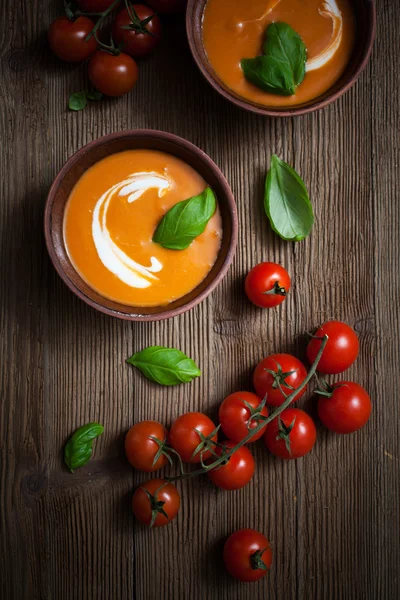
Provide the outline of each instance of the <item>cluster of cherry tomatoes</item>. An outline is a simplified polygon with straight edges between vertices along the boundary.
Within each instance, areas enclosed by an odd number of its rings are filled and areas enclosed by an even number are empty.
[[[88,78],[97,91],[108,96],[120,96],[130,91],[136,84],[138,77],[138,67],[135,59],[143,57],[151,53],[161,40],[162,26],[159,14],[179,12],[185,9],[186,0],[148,0],[148,4],[134,4],[126,0],[77,0],[66,4],[66,15],[58,18],[50,25],[48,36],[50,48],[60,59],[68,62],[79,63],[88,59]],[[112,27],[107,31],[103,25],[109,14],[113,15]],[[102,40],[111,39],[108,45]]]
[[[181,415],[172,424],[169,431],[159,422],[145,421],[136,424],[128,432],[125,442],[126,456],[134,468],[147,472],[154,472],[165,466],[174,457],[178,458],[181,468],[181,475],[164,479],[151,479],[142,484],[134,493],[132,503],[135,517],[144,524],[157,527],[166,525],[176,516],[180,505],[180,494],[172,481],[206,473],[212,483],[225,490],[237,490],[248,484],[254,475],[255,463],[248,446],[262,437],[266,448],[277,457],[288,460],[299,458],[310,452],[316,442],[317,430],[313,419],[303,410],[289,406],[274,418],[268,416],[268,407],[276,411],[286,402],[297,402],[306,391],[307,370],[299,359],[289,354],[280,353],[267,356],[256,366],[253,376],[255,393],[247,391],[236,392],[225,398],[219,408],[219,427],[207,416],[199,412],[192,412]],[[318,380],[318,414],[321,421],[327,428],[337,433],[347,434],[358,430],[368,421],[371,411],[371,402],[368,394],[362,387],[352,381],[342,381],[331,384]],[[317,329],[310,337],[306,351],[310,364],[315,363],[324,338],[325,345],[316,370],[322,375],[342,373],[352,365],[359,353],[358,339],[353,329],[344,322],[328,321]],[[242,581],[251,581],[263,577],[271,561],[271,551],[265,536],[252,530],[241,530],[230,537],[225,545],[224,558],[228,571]],[[289,275],[285,280],[278,264],[264,263],[251,271],[246,281],[246,291],[249,297],[261,301],[256,295],[267,292],[268,303],[274,300],[281,302],[290,286]],[[267,269],[275,272],[266,284],[254,285],[254,275]],[[198,464],[197,470],[185,472],[184,463]],[[255,539],[259,539],[259,547],[254,550]],[[240,562],[241,571],[235,560]]]

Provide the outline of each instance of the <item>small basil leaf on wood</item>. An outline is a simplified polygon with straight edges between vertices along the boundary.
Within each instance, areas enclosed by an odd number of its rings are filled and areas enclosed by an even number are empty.
[[[266,31],[266,36],[263,46],[263,56],[241,60],[241,64],[245,77],[252,83],[263,90],[270,93],[289,96],[295,94],[296,88],[304,80],[307,55],[307,49],[300,35],[286,23],[277,22],[269,25]]]
[[[194,361],[179,350],[160,346],[151,346],[133,355],[127,362],[138,368],[146,377],[152,381],[163,385],[170,386],[189,382],[196,377],[200,376],[201,372]]]
[[[164,216],[159,223],[153,236],[153,241],[168,249],[181,250],[188,248],[195,238],[204,232],[208,222],[214,214],[216,209],[216,199],[212,190],[208,186],[201,194],[175,204]]]
[[[305,238],[310,232],[314,222],[314,215],[312,206],[304,183],[295,170],[274,154],[271,160],[271,166],[266,178],[264,203],[265,211],[270,221],[272,229],[282,238],[289,241],[299,241]]]
[[[102,434],[105,428],[102,425],[95,423],[88,423],[75,431],[68,441],[64,449],[64,459],[65,463],[72,473],[78,468],[83,466],[90,460],[92,453],[92,448],[93,440]]]
[[[84,109],[87,104],[87,97],[85,92],[80,92],[72,94],[69,98],[69,102],[68,105],[70,110],[77,111]]]

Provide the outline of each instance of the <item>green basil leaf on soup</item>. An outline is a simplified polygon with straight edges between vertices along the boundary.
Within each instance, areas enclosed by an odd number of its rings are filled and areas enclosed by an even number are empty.
[[[92,450],[93,440],[103,433],[104,427],[97,423],[88,423],[75,431],[68,441],[64,449],[64,459],[65,463],[72,473],[78,468],[84,466],[90,459],[92,455]]]
[[[133,355],[127,362],[138,368],[146,378],[161,385],[171,386],[183,383],[187,383],[200,376],[201,372],[194,361],[179,350],[160,346],[151,346]]]
[[[216,199],[214,192],[208,186],[201,194],[175,204],[164,216],[159,223],[153,236],[153,241],[168,249],[181,250],[188,248],[195,238],[203,233],[209,221],[214,214],[217,206]]]
[[[263,55],[252,58],[242,59],[241,64],[245,77],[252,83],[264,91],[275,94],[289,96],[295,94],[297,86],[304,80],[307,55],[307,49],[300,35],[286,23],[277,22],[270,24],[266,30],[266,35],[263,47]]]
[[[300,241],[310,234],[314,221],[314,213],[305,184],[293,168],[273,154],[271,161],[271,165],[266,178],[264,205],[265,211],[270,221],[272,229],[282,238],[289,241]]]

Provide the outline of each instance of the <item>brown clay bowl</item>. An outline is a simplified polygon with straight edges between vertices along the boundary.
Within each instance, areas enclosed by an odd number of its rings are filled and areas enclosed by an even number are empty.
[[[86,145],[71,157],[59,173],[51,187],[46,202],[44,218],[44,227],[47,249],[55,268],[68,287],[81,299],[99,311],[118,318],[134,321],[155,321],[174,317],[192,308],[206,298],[221,281],[226,274],[234,256],[237,240],[238,226],[236,205],[230,188],[224,176],[212,160],[201,150],[191,143],[175,135],[163,132],[150,130],[134,130],[115,133],[100,138]],[[215,264],[205,280],[190,293],[166,306],[145,308],[128,306],[105,298],[92,289],[75,270],[68,256],[64,241],[63,230],[64,211],[70,192],[83,173],[96,162],[111,154],[129,149],[152,149],[166,152],[181,159],[194,168],[214,190],[217,196],[223,223],[223,237],[221,247]]]
[[[202,41],[202,17],[207,0],[188,0],[186,19],[187,36],[193,57],[203,75],[213,88],[227,100],[244,109],[261,115],[268,116],[288,117],[301,115],[323,108],[336,100],[352,87],[359,77],[366,66],[371,54],[376,32],[376,17],[375,0],[352,0],[355,16],[357,29],[356,34],[356,42],[352,56],[346,70],[334,86],[318,97],[306,103],[290,108],[286,107],[282,108],[264,106],[242,98],[226,86],[219,78],[209,63]]]

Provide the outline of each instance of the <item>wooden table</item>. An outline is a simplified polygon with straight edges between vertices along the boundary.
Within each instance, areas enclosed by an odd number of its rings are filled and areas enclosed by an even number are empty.
[[[371,63],[355,87],[337,103],[323,111],[295,119],[263,119],[235,108],[219,97],[202,78],[189,54],[182,23],[168,22],[163,48],[140,66],[140,82],[134,92],[121,99],[93,103],[80,113],[67,112],[68,94],[86,87],[85,68],[61,64],[46,48],[46,29],[61,10],[62,0],[4,0],[0,3],[2,75],[1,98],[1,292],[1,489],[0,518],[2,599],[129,599],[146,600],[355,599],[386,600],[399,598],[399,277],[399,14],[397,0],[379,0],[378,35]],[[85,143],[107,133],[128,128],[158,128],[181,135],[203,148],[219,165],[232,185],[240,218],[239,247],[230,273],[211,297],[189,313],[168,322],[136,324],[108,318],[87,307],[69,292],[52,268],[43,243],[42,210],[51,181],[68,157]],[[134,522],[130,507],[131,490],[147,477],[131,470],[123,457],[123,435],[132,424],[143,419],[157,419],[167,424],[184,411],[201,410],[215,417],[219,403],[231,391],[251,388],[251,373],[258,360],[273,351],[292,351],[304,357],[303,332],[332,316],[354,325],[362,346],[358,361],[346,375],[369,389],[374,407],[371,421],[362,432],[341,438],[320,429],[318,443],[309,458],[284,463],[267,454],[262,444],[253,449],[257,463],[255,479],[241,492],[224,493],[201,479],[182,485],[182,509],[173,525],[151,533]],[[308,184],[317,219],[311,237],[299,244],[285,243],[272,233],[262,209],[263,179],[274,152],[294,166]],[[270,573],[262,583],[246,586],[228,578],[221,563],[221,548],[226,535],[240,527],[260,528],[274,544],[274,562]],[[204,375],[193,383],[167,390],[149,383],[124,360],[134,352],[154,343],[183,349],[200,364]],[[293,291],[280,309],[264,312],[249,305],[243,294],[243,277],[252,265],[264,259],[282,262],[293,276]],[[75,428],[93,419],[105,424],[105,433],[96,443],[93,461],[71,476],[62,463],[62,447]],[[315,401],[310,397],[300,403],[315,414]]]

